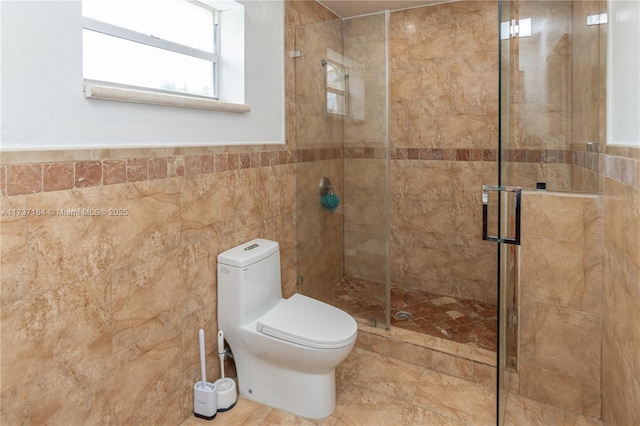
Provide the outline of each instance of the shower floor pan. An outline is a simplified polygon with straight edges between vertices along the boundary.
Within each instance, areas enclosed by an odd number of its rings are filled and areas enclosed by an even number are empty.
[[[429,335],[480,348],[495,352],[497,343],[497,306],[486,303],[430,293],[425,291],[392,286],[391,291],[391,326]],[[385,308],[384,295],[381,284],[353,278],[344,277],[325,292],[319,299],[325,302],[344,310],[357,318],[364,319],[380,317]]]

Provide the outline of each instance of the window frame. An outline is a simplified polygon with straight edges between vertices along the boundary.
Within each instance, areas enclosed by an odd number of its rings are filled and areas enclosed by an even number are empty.
[[[172,41],[162,39],[151,34],[147,34],[84,16],[82,18],[82,26],[83,30],[92,31],[106,35],[168,51],[208,61],[212,63],[212,71],[211,80],[213,91],[212,97],[194,94],[175,91],[169,91],[151,87],[141,86],[134,86],[145,91],[155,91],[190,97],[203,97],[210,99],[219,100],[219,79],[220,25],[220,12],[216,9],[197,1],[193,1],[183,0],[208,10],[212,13],[214,42],[213,45],[213,52],[210,52]],[[117,85],[123,85],[118,81],[106,81],[102,83]],[[85,75],[85,81],[90,81]]]
[[[326,103],[325,107],[327,114],[339,116],[348,116],[348,80],[349,74],[346,66],[331,60],[325,60],[324,65],[326,97]],[[343,88],[342,90],[331,85],[329,81],[329,69],[330,67],[334,69],[336,73],[342,74],[343,82]],[[343,111],[329,109],[329,94],[336,95],[339,104],[341,97],[341,101],[343,104]]]

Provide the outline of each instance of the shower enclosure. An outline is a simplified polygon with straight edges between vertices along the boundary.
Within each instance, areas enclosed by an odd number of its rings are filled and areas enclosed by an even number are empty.
[[[497,185],[497,5],[493,3],[464,2],[296,26],[295,30],[297,171],[298,291],[344,308],[363,323],[382,328],[397,327],[476,346],[496,353],[496,293],[497,247],[482,240],[481,184]],[[462,19],[461,26],[477,27],[481,16],[480,39],[460,33],[448,41],[441,35],[452,31],[451,22],[428,17],[433,12],[437,16],[453,13]],[[327,176],[342,203],[333,213],[322,207],[319,181]],[[492,14],[494,35],[484,15]],[[465,49],[452,48],[460,42]]]
[[[497,422],[503,424],[511,374],[519,371],[521,249],[516,240],[527,240],[526,230],[519,234],[520,197],[530,191],[597,193],[599,186],[599,156],[604,138],[603,53],[605,40],[601,14],[607,10],[605,1],[462,1],[296,26],[296,96],[298,291],[343,308],[362,323],[381,328],[397,327],[479,348],[497,358]],[[335,211],[323,208],[320,181],[325,176],[341,202]]]

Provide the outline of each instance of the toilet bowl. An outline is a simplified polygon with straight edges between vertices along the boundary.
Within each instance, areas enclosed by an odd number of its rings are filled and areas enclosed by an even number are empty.
[[[263,239],[255,239],[218,255],[218,327],[222,330],[234,356],[238,378],[239,393],[246,398],[305,417],[316,419],[329,416],[335,409],[335,368],[353,349],[357,335],[357,324],[349,314],[332,306],[300,294],[295,294],[288,299],[283,299],[281,291],[279,246],[277,242]]]

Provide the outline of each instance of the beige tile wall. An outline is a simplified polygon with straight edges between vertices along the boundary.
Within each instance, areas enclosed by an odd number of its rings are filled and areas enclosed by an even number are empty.
[[[197,329],[206,328],[209,353],[213,351],[216,333],[216,257],[219,252],[257,236],[274,239],[281,244],[284,293],[295,292],[295,166],[293,162],[214,172],[117,183],[1,197],[2,268],[1,307],[2,424],[178,423],[192,411],[192,385],[198,378]],[[106,215],[72,215],[76,209],[105,209]],[[218,374],[217,357],[208,356],[211,378]],[[134,164],[137,173],[150,170],[140,158]],[[14,177],[7,180],[8,189],[22,181]],[[56,184],[44,173],[43,187]]]
[[[296,49],[296,30],[298,25],[331,20],[337,18],[334,14],[315,1],[299,0],[285,0],[285,54]],[[296,141],[296,129],[297,125],[296,116],[296,71],[295,67],[296,59],[287,56],[285,69],[286,83],[286,97],[287,139],[293,143]]]
[[[392,226],[396,243],[392,249],[396,283],[486,301],[495,301],[491,268],[495,269],[494,250],[484,251],[479,237],[471,242],[460,236],[460,228],[480,234],[480,194],[478,182],[496,182],[495,149],[487,148],[489,139],[496,141],[497,109],[494,103],[497,91],[491,72],[497,65],[486,61],[495,57],[496,52],[486,52],[494,26],[490,24],[490,16],[498,14],[494,3],[459,3],[392,13],[392,39],[391,64],[392,118],[390,129],[392,136],[392,159],[413,160],[406,168],[393,163],[390,177],[392,184]],[[343,186],[338,164],[313,164],[299,168],[299,176],[303,176],[300,197],[318,210],[312,188],[323,172],[332,171],[331,178],[343,199],[344,211],[345,271],[348,275],[382,282],[385,277],[386,236],[384,232],[386,192],[384,104],[383,69],[384,63],[380,15],[347,20],[344,25],[344,55],[348,57],[351,89],[350,108],[362,108],[365,118],[346,117],[343,124],[345,149]],[[297,145],[321,147],[338,141],[340,122],[324,113],[324,89],[318,64],[328,48],[339,50],[332,23],[295,28],[304,55],[294,63],[303,80],[297,82]],[[335,229],[325,228],[322,211],[301,211],[299,217],[300,241],[317,259],[301,256],[301,265],[314,262],[318,271],[300,268],[306,283],[300,288],[309,293],[321,291],[332,283],[323,277],[309,287],[305,284],[322,274],[333,277],[332,270],[342,271],[340,264],[322,262],[327,253],[335,252]],[[424,188],[423,176],[401,173],[408,171],[417,173],[426,168],[450,167],[452,171],[448,176],[461,186],[455,190],[442,186],[432,190],[448,192],[441,209],[451,220],[443,224],[428,217],[422,209],[406,209],[406,204],[415,201],[424,206],[438,204],[425,193],[418,193],[416,188]],[[432,14],[441,15],[440,30],[449,35],[437,43],[452,43],[463,38],[458,33],[460,25],[468,24],[476,30],[481,41],[470,45],[471,56],[442,54],[422,45],[429,43],[425,37],[413,37],[412,26],[423,33],[434,30],[424,22]],[[443,265],[436,281],[432,265],[425,265],[424,248],[444,251]],[[431,92],[423,84],[445,92],[452,99],[446,108],[425,103]],[[454,75],[443,84],[433,80],[429,70],[435,66],[445,75]],[[432,233],[438,234],[438,245],[425,247],[420,240],[434,240],[422,226],[431,226]],[[364,107],[357,102],[359,87],[364,87]],[[482,79],[478,84],[465,84],[465,78]],[[434,124],[433,128],[421,127],[430,119]],[[402,197],[411,190],[411,200]],[[478,62],[471,67],[465,59]],[[481,266],[487,260],[489,268]],[[430,136],[435,130],[437,137]]]
[[[547,189],[596,193],[600,184],[598,177],[605,138],[606,25],[586,26],[586,16],[606,12],[606,2],[601,0],[589,1],[559,1],[555,2],[535,1],[522,2],[512,5],[510,13],[515,17],[532,19],[532,36],[511,39],[508,46],[511,50],[508,63],[510,67],[504,76],[510,78],[509,98],[504,98],[510,102],[509,117],[511,132],[505,157],[511,184],[533,189],[538,181],[547,182]]]
[[[518,3],[512,12],[518,19],[531,18],[532,28],[532,36],[512,38],[509,44],[512,51],[510,77],[510,128],[513,130],[507,147],[510,151],[507,156],[510,180],[509,184],[526,188],[534,188],[537,181],[547,182],[547,188],[554,190],[571,190],[571,13],[571,1],[548,2],[544,1],[527,1]],[[538,150],[558,150],[559,157],[557,163],[524,161],[517,155],[520,150],[527,150],[527,155]]]
[[[197,329],[206,328],[209,354],[213,351],[216,333],[216,255],[221,251],[258,235],[281,243],[283,290],[286,297],[296,291],[296,183],[295,156],[304,162],[322,157],[337,158],[336,152],[310,149],[297,152],[290,141],[288,147],[188,147],[12,152],[3,152],[0,170],[1,293],[1,424],[178,424],[192,412],[192,384],[199,378]],[[331,14],[315,2],[287,2],[287,50],[291,50],[293,23],[331,18]],[[287,140],[295,140],[294,91],[292,60],[287,58]],[[57,209],[128,209],[127,216],[62,216]],[[208,355],[208,371],[212,378],[219,374],[217,357]]]
[[[497,4],[493,2],[461,1],[391,13],[390,27],[390,104],[391,114],[390,131],[392,151],[398,151],[391,163],[391,249],[392,283],[485,302],[495,303],[495,248],[481,240],[481,185],[497,183],[497,168],[494,151],[497,146],[498,65],[497,36]]]
[[[3,153],[0,172],[1,234],[2,419],[2,423],[87,423],[178,422],[191,412],[191,386],[198,376],[195,331],[203,325],[210,343],[215,339],[215,256],[222,250],[258,234],[281,242],[283,249],[283,278],[285,295],[295,291],[295,173],[292,153],[284,150],[274,154],[264,147],[257,150],[180,148]],[[594,274],[598,274],[590,243],[574,244],[578,228],[569,223],[560,228],[562,239],[551,247],[570,263],[583,263],[583,270],[557,270],[542,237],[530,247],[549,268],[529,270],[543,286],[528,286],[527,318],[523,318],[523,357],[532,367],[524,367],[519,391],[541,401],[550,396],[541,380],[527,380],[527,368],[547,378],[558,364],[566,370],[559,373],[575,386],[557,404],[589,413],[597,411],[593,383],[597,330]],[[605,218],[602,387],[604,424],[640,424],[635,406],[640,394],[639,362],[640,342],[635,325],[640,318],[639,216],[640,156],[634,149],[609,151],[601,157]],[[435,158],[423,148],[439,138],[430,136],[431,127],[417,125],[423,112],[444,99],[438,93],[444,77],[426,68],[423,75],[438,77],[439,81],[420,80],[431,88],[422,109],[409,109],[410,99],[394,103],[396,158],[412,158],[414,164],[394,159],[397,176],[411,186],[412,175],[399,170],[413,166],[415,172],[437,176],[458,167],[460,183],[486,178],[484,164],[445,162],[437,144],[433,145]],[[331,18],[331,14],[313,2],[287,2],[287,42],[290,47],[293,24]],[[37,215],[36,210],[87,208],[129,208],[129,216],[86,217]],[[447,21],[454,14],[473,13],[482,3],[461,3],[433,8],[422,18],[431,25]],[[472,103],[483,98],[482,85],[454,98],[472,106],[450,108],[456,114],[472,114],[485,109]],[[466,378],[472,375],[467,362],[430,358],[426,361]],[[553,270],[575,289],[581,272],[586,286],[576,292],[560,292],[548,285]],[[409,62],[408,37],[391,40],[402,61]],[[341,155],[310,150],[299,154],[308,161]],[[293,90],[288,90],[288,132],[295,132],[291,98]],[[424,240],[437,242],[437,236],[420,228],[404,233],[420,232]],[[566,364],[566,356],[585,366],[584,372]],[[475,364],[474,380],[482,381],[482,365]],[[566,344],[565,339],[580,343],[580,354]],[[428,57],[430,48],[418,45],[417,54]],[[287,76],[291,88],[291,60],[287,60]],[[217,365],[210,356],[209,372],[214,373]],[[424,203],[424,208],[437,209],[436,203]],[[476,15],[471,28],[481,28]],[[415,135],[427,145],[414,145]],[[487,107],[488,121],[496,114]],[[416,226],[433,226],[431,219]],[[457,25],[447,26],[455,37]],[[587,197],[580,202],[592,206],[592,200]],[[444,35],[437,42],[446,46]],[[456,124],[455,117],[443,121]],[[435,210],[429,219],[440,217]],[[426,270],[435,275],[437,267]]]
[[[386,61],[385,16],[377,14],[344,21],[344,54],[349,60],[349,113],[344,122],[345,159],[344,163],[345,185],[344,189],[345,215],[345,248],[344,267],[346,275],[381,283],[386,282],[387,258],[387,173],[386,152],[387,141],[386,104]],[[379,289],[382,295],[385,287],[381,285]]]
[[[0,177],[2,220],[2,319],[2,423],[177,423],[192,410],[191,387],[197,376],[197,328],[206,328],[209,342],[216,341],[216,253],[258,235],[281,242],[283,290],[286,297],[295,291],[296,268],[295,153],[266,146],[251,148],[177,148],[15,152],[3,153]],[[127,216],[63,216],[58,210],[90,209],[127,209]],[[338,158],[335,150],[304,149],[296,153],[300,161],[311,162],[316,158]],[[299,8],[288,7],[287,21],[299,19]],[[327,11],[311,2],[302,3],[325,16]],[[209,374],[217,374],[217,363],[210,356]]]
[[[568,411],[596,418],[600,417],[601,407],[600,380],[603,258],[602,253],[603,230],[601,197],[596,196],[538,192],[525,192],[522,203],[522,227],[520,305],[520,358],[519,395]]]
[[[604,218],[605,240],[605,257],[603,303],[602,388],[603,398],[603,416],[605,425],[617,425],[640,424],[640,412],[637,408],[640,400],[640,321],[640,149],[607,147],[607,157],[603,189],[605,214]]]
[[[327,114],[326,109],[325,69],[320,62],[327,57],[328,50],[342,54],[342,24],[335,16],[315,2],[288,2],[288,23],[287,42],[291,49],[303,52],[301,57],[289,60],[290,69],[294,71],[289,87],[296,86],[289,117],[295,123],[294,140],[305,161],[297,164],[296,218],[298,253],[298,275],[302,277],[297,290],[314,298],[343,277],[344,239],[344,163],[343,146],[344,134],[343,117]],[[334,187],[334,192],[342,199],[339,207],[334,213],[323,209],[320,203],[319,183],[322,177],[328,177]]]
[[[605,12],[607,8],[605,0],[579,1],[572,3],[572,25],[571,38],[573,54],[571,58],[572,79],[571,84],[572,89],[571,146],[573,153],[572,180],[572,191],[588,192],[595,193],[601,191],[601,182],[599,178],[603,166],[600,160],[600,154],[604,154],[604,144],[606,129],[606,57],[607,25],[585,25],[587,16]]]
[[[391,13],[390,30],[391,186],[392,281],[396,284],[495,303],[494,279],[495,255],[480,238],[480,184],[497,183],[496,148],[497,142],[497,50],[495,45],[497,10],[495,2],[456,2]],[[513,183],[531,188],[540,180],[546,181],[551,189],[571,189],[573,174],[587,188],[600,164],[597,153],[586,153],[586,143],[571,145],[572,81],[575,87],[590,86],[601,75],[588,68],[593,62],[572,59],[569,41],[571,16],[582,21],[582,15],[600,6],[597,1],[573,11],[570,2],[556,2],[548,8],[543,2],[528,2],[520,12],[535,17],[536,24],[545,21],[548,38],[532,37],[519,40],[518,73],[514,120],[520,129],[505,153]],[[344,123],[345,155],[344,180],[345,272],[352,276],[381,282],[384,277],[384,257],[383,210],[385,181],[380,137],[384,135],[383,120],[369,120],[377,115],[374,84],[367,80],[367,120],[346,119]],[[370,17],[347,20],[344,28],[345,54],[354,64],[354,76],[361,66],[371,68],[374,63],[372,25],[366,25]],[[577,99],[575,126],[583,130],[582,121],[591,122],[598,110],[591,95],[587,100]],[[302,113],[304,126],[322,122],[320,111]],[[576,32],[576,43],[591,45],[595,36],[592,32]],[[333,130],[327,134],[325,125],[317,125],[313,135],[325,134],[333,141]],[[316,87],[316,107],[321,106],[324,95],[322,88]],[[541,67],[539,54],[549,66]],[[304,143],[317,142],[303,137]],[[320,75],[309,80],[322,80]],[[365,54],[369,61],[360,60]]]

